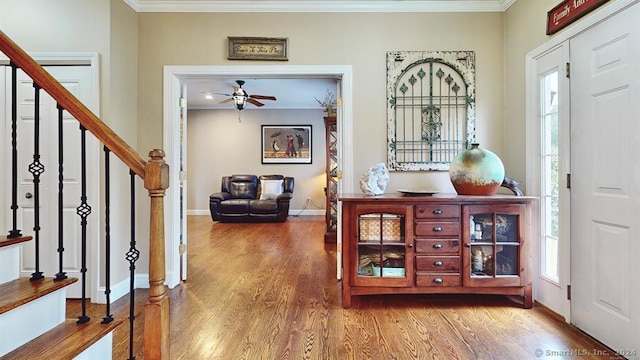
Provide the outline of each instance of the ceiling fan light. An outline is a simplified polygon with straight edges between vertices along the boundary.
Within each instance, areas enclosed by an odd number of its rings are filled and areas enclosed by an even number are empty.
[[[234,94],[233,99],[237,109],[240,110],[242,110],[245,106],[246,105],[247,97],[245,94]]]

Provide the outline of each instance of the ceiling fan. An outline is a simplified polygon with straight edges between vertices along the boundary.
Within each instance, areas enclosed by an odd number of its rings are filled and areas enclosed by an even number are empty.
[[[233,86],[233,90],[234,90],[232,94],[225,94],[217,93],[221,95],[229,96],[231,97],[227,99],[220,102],[223,103],[227,103],[232,101],[235,103],[237,110],[242,110],[245,106],[247,102],[259,107],[265,106],[262,102],[261,102],[256,99],[265,100],[276,100],[276,97],[272,96],[260,95],[251,95],[246,92],[241,86],[245,84],[245,80],[236,80],[237,86]]]

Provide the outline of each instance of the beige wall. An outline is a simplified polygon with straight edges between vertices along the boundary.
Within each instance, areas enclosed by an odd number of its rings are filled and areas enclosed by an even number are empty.
[[[109,0],[94,0],[90,1],[76,0],[58,0],[54,1],[38,0],[0,0],[0,26],[4,32],[28,52],[58,52],[62,51],[91,52],[103,52],[107,50],[109,31]]]
[[[552,37],[546,35],[546,13],[558,4],[558,0],[517,0],[505,13],[504,19],[505,75],[504,91],[505,97],[504,102],[505,106],[504,113],[505,152],[502,157],[507,169],[507,175],[521,182],[521,187],[526,190],[525,177],[525,129],[526,89],[525,58],[526,54],[550,39]]]
[[[140,13],[139,18],[139,126],[146,130],[138,132],[138,148],[142,150],[162,146],[162,73],[164,65],[181,65],[266,64],[262,62],[227,61],[226,56],[227,36],[289,37],[289,65],[352,65],[354,98],[353,108],[354,124],[354,181],[359,182],[360,176],[370,166],[379,162],[386,162],[386,52],[394,50],[472,50],[476,51],[477,87],[477,136],[478,142],[504,156],[503,101],[504,66],[503,13],[391,13],[387,14],[373,13],[288,13],[284,14],[270,13],[257,14],[245,13],[200,14],[196,13]],[[424,186],[429,183],[436,183],[441,190],[452,190],[447,173],[392,173],[389,188]]]
[[[110,0],[94,0],[90,1],[74,0],[60,0],[56,1],[36,0],[0,0],[0,28],[21,47],[29,53],[36,52],[96,52],[100,54],[102,63],[100,78],[102,95],[110,92],[104,81],[108,74],[109,64],[103,60],[109,56],[110,16]],[[109,107],[102,96],[100,106],[102,110]]]
[[[137,118],[137,14],[121,0],[110,0],[110,22],[109,51],[103,58],[106,66],[103,87],[108,90],[102,94],[103,101],[106,105],[102,113],[102,119],[132,147],[136,149]],[[112,241],[112,254],[124,254],[129,250],[130,226],[130,183],[129,170],[120,162],[116,160],[111,160],[111,205],[113,209],[110,213],[111,219],[112,238],[123,241]],[[138,211],[137,231],[140,235],[138,249],[148,249],[148,212]],[[123,256],[112,256],[118,264],[113,267],[113,278],[119,280],[128,278],[128,265]],[[148,204],[148,192],[143,189],[142,182],[138,179],[138,186],[136,203]],[[147,260],[144,255],[136,266],[140,269],[147,269]],[[147,152],[141,152],[142,158],[147,159]]]
[[[303,208],[307,197],[311,197],[313,205],[308,206],[306,210],[322,210],[325,206],[324,188],[325,158],[326,153],[324,119],[322,110],[244,110],[241,114],[241,121],[238,122],[238,110],[189,110],[187,116],[187,209],[191,211],[200,210],[209,211],[209,194],[221,190],[221,177],[226,175],[241,174],[253,174],[257,175],[278,174],[295,177],[294,195],[290,207],[291,212],[296,213]],[[261,164],[261,125],[312,125],[312,164]]]

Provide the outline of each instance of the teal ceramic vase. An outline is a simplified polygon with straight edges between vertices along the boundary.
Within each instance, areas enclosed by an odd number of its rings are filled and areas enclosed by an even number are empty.
[[[469,149],[463,151],[457,155],[450,165],[449,174],[451,181],[458,194],[463,195],[492,195],[496,193],[504,180],[505,172],[503,163],[496,154],[486,149],[481,148],[478,143],[473,143]]]

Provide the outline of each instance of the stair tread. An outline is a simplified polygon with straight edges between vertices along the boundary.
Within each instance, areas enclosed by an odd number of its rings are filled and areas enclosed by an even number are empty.
[[[24,359],[35,360],[40,360],[71,359],[77,356],[118,326],[123,323],[123,320],[115,320],[107,324],[103,324],[98,320],[93,320],[84,324],[77,324],[75,319],[69,319],[47,332],[0,358],[2,360]]]
[[[65,287],[77,281],[77,278],[72,278],[56,281],[52,278],[46,278],[32,282],[29,278],[20,278],[1,284],[0,285],[0,314],[7,312],[27,303]]]
[[[6,235],[2,235],[1,237],[0,235],[0,248],[13,245],[31,240],[34,237],[30,236],[24,236],[13,238],[7,238],[7,236]]]

